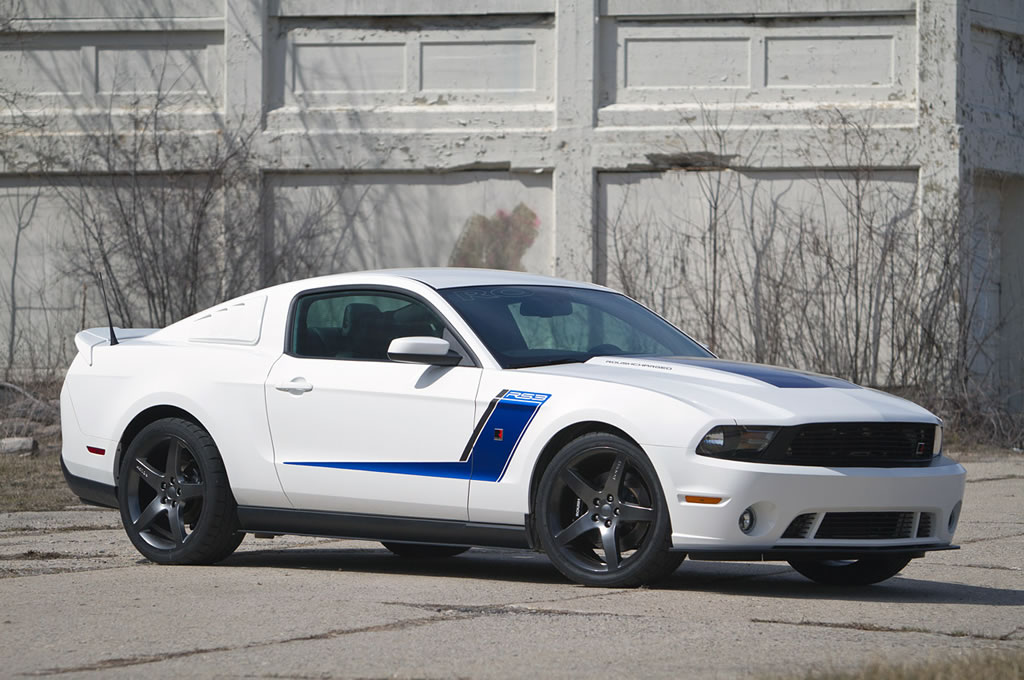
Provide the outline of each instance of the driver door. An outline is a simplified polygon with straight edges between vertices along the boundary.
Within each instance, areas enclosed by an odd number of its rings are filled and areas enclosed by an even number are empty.
[[[294,506],[301,509],[440,519],[467,520],[469,468],[459,460],[474,428],[476,399],[481,373],[435,311],[424,301],[401,292],[362,289],[313,292],[297,299],[290,321],[288,350],[273,366],[265,386],[268,414],[275,450],[275,460],[283,488]],[[465,358],[460,365],[447,367],[389,361],[386,352],[391,339],[410,336],[444,337]]]

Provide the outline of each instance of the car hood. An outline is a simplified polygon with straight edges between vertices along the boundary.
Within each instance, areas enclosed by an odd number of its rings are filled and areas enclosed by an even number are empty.
[[[757,364],[709,358],[669,357],[650,358],[605,356],[593,358],[584,363],[531,368],[521,370],[628,385],[661,393],[682,401],[714,417],[733,419],[748,423],[784,425],[813,422],[839,421],[940,422],[936,416],[913,403],[886,393],[862,387],[841,379],[800,371]]]

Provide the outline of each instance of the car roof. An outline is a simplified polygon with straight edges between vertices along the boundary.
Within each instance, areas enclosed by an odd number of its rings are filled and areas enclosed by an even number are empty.
[[[414,280],[437,290],[471,286],[515,286],[540,285],[597,289],[605,289],[599,285],[521,272],[485,269],[436,267],[438,268],[411,268],[348,272],[289,282],[273,288],[292,294],[295,290],[346,285],[377,283],[395,285],[398,279]]]
[[[483,285],[542,285],[587,288],[602,288],[594,284],[522,272],[489,269],[436,267],[381,270],[367,273],[379,273],[413,279],[439,290],[450,288]]]

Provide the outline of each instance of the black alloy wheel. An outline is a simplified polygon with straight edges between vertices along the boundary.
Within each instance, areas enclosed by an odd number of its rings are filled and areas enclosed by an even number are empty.
[[[180,418],[168,418],[151,423],[135,437],[124,456],[118,481],[118,497],[123,525],[128,536],[139,552],[152,561],[167,564],[209,564],[223,559],[232,553],[244,537],[238,530],[236,506],[219,452],[208,433],[197,424]]]
[[[910,562],[911,558],[900,556],[888,556],[890,557],[869,558],[854,560],[792,560],[788,563],[798,572],[807,578],[820,584],[840,586],[866,586],[884,581],[896,575]]]
[[[541,544],[556,568],[573,581],[590,586],[631,587],[654,582],[671,574],[685,558],[685,553],[670,551],[670,524],[662,491],[653,467],[641,449],[620,437],[605,433],[590,433],[570,442],[554,457],[541,479],[534,507],[534,515]]]
[[[435,559],[452,557],[463,553],[469,550],[469,546],[440,545],[386,541],[382,541],[382,545],[391,552],[400,557],[419,559]]]

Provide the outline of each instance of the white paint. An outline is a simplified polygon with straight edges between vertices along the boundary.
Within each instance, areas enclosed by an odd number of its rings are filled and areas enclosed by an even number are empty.
[[[61,396],[63,460],[71,474],[109,486],[114,485],[114,456],[88,453],[87,445],[114,451],[127,425],[142,409],[168,403],[190,412],[212,434],[239,505],[501,523],[520,527],[531,508],[529,491],[538,460],[552,436],[573,424],[599,420],[620,429],[645,448],[666,498],[674,547],[764,548],[775,546],[795,515],[810,511],[904,511],[937,513],[933,537],[857,540],[861,547],[949,544],[954,535],[944,520],[963,497],[965,472],[961,466],[941,455],[928,467],[831,467],[763,464],[697,456],[696,445],[713,426],[727,424],[778,426],[826,422],[911,422],[937,426],[937,418],[919,406],[882,392],[854,387],[787,388],[709,368],[656,371],[604,361],[503,371],[472,331],[435,290],[411,278],[424,272],[349,273],[266,288],[265,331],[254,346],[196,345],[185,340],[195,317],[121,346],[97,345],[91,367],[80,354],[69,371]],[[371,287],[379,283],[428,301],[477,353],[481,365],[444,368],[370,360],[302,358],[284,353],[295,296],[333,286]],[[548,396],[530,419],[499,481],[335,468],[329,463],[442,462],[457,464],[489,402],[504,391]],[[534,284],[536,276],[476,270],[434,273],[438,280],[473,285]],[[757,503],[778,509],[755,535],[743,535],[735,525],[739,511]],[[723,498],[722,507],[698,508],[673,500],[696,489]],[[854,545],[820,539],[816,545]]]
[[[253,296],[244,300],[236,301],[213,309],[193,320],[189,338],[193,342],[204,342],[253,345],[257,343],[261,332],[264,308],[266,301],[266,296]]]

